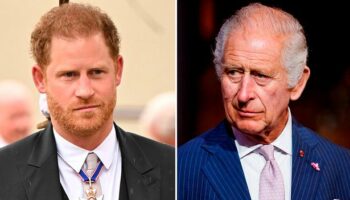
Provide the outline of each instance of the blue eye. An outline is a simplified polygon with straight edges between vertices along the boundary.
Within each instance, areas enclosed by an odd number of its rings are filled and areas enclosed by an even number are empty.
[[[227,73],[228,74],[232,76],[236,76],[240,74],[241,73],[237,70],[228,70]]]
[[[79,76],[79,73],[75,71],[63,71],[61,72],[57,75],[60,79],[70,81],[70,80],[74,80],[75,78]]]
[[[256,73],[258,74],[254,74],[255,77],[263,79],[261,78],[267,78],[269,77],[265,75],[260,73]]]
[[[259,72],[255,72],[251,74],[253,75],[251,76],[253,76],[256,83],[260,85],[265,85],[273,78],[269,76]]]
[[[104,71],[99,69],[93,69],[95,70],[91,70],[90,73],[93,77],[94,76],[100,75],[104,73]]]
[[[63,74],[65,75],[63,76],[71,78],[72,77],[76,76],[76,73],[74,72],[67,72]]]
[[[227,68],[225,71],[225,72],[233,82],[237,82],[241,81],[241,80],[244,75],[244,71],[240,69],[232,68]]]

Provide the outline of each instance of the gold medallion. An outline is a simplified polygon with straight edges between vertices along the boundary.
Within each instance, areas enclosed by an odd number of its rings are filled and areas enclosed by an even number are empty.
[[[92,186],[92,182],[90,177],[89,180],[89,188],[85,190],[85,194],[86,198],[79,198],[79,200],[103,200],[104,195],[100,195],[99,197],[95,197],[97,196],[97,189]]]
[[[97,200],[96,196],[97,192],[97,191],[96,189],[92,187],[91,179],[89,177],[89,188],[85,191],[86,193],[87,200]]]

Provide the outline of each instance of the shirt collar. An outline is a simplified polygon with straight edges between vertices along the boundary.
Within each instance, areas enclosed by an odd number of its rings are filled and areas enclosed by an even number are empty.
[[[291,113],[289,108],[288,110],[288,120],[286,125],[281,134],[272,144],[276,147],[283,153],[290,155],[292,155],[292,118]]]
[[[285,154],[292,155],[292,119],[290,110],[288,107],[288,119],[287,123],[279,137],[274,141],[271,143],[275,146],[278,151],[280,151]],[[244,134],[239,131],[239,130],[232,126],[233,133],[236,139],[235,142],[240,159],[241,159],[254,151],[262,146],[262,144],[257,144],[247,139]]]
[[[116,132],[113,125],[110,132],[103,142],[97,147],[91,151],[81,148],[70,142],[64,138],[53,128],[54,136],[56,141],[57,151],[58,155],[72,168],[78,173],[82,167],[89,152],[94,152],[99,158],[103,164],[105,168],[109,169],[112,163],[115,156],[115,151],[118,151]]]

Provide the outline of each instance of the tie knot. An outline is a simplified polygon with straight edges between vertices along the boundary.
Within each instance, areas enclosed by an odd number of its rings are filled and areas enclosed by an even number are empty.
[[[271,145],[264,145],[260,147],[259,152],[265,159],[267,161],[274,160],[274,146],[270,144]]]
[[[86,170],[93,171],[96,169],[98,161],[99,160],[97,155],[94,153],[92,152],[88,154],[85,163],[86,161]]]

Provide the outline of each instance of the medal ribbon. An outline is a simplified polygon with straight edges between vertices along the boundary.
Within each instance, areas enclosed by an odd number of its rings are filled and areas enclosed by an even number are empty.
[[[94,183],[96,180],[101,170],[103,165],[101,161],[95,170],[91,178],[89,180],[89,178],[82,169],[80,170],[79,174],[84,182],[90,182],[91,180],[91,183]]]

